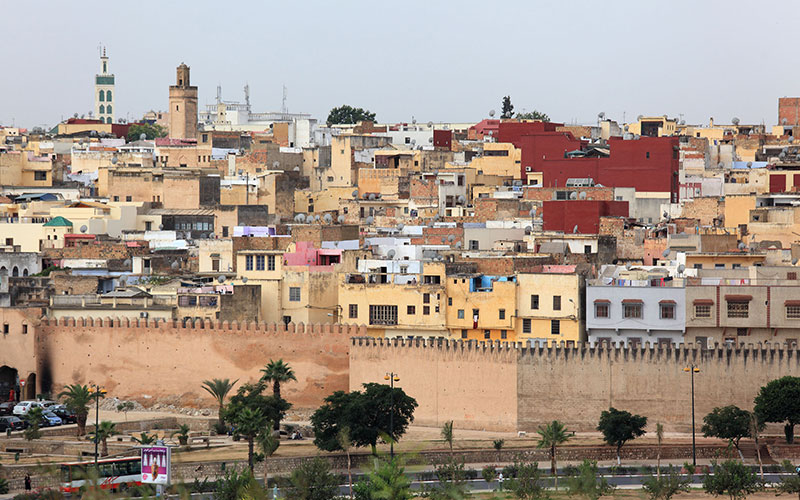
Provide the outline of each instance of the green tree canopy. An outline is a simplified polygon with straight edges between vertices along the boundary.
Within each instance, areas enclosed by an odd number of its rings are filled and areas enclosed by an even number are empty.
[[[319,457],[315,457],[314,459],[305,461],[297,468],[292,473],[290,477],[291,488],[286,491],[286,498],[290,500],[330,500],[337,496],[338,492],[339,478],[330,472],[330,467],[327,461]]]
[[[127,136],[128,143],[129,142],[140,140],[141,134],[145,134],[147,140],[152,140],[156,138],[164,137],[167,135],[167,131],[162,126],[155,124],[141,123],[143,124],[132,124],[129,128]]]
[[[539,468],[537,462],[525,463],[515,461],[513,466],[517,476],[508,479],[503,487],[513,493],[515,497],[521,500],[536,500],[548,497],[542,479],[542,473]]]
[[[86,422],[90,404],[92,400],[92,396],[87,385],[75,384],[65,386],[65,389],[59,394],[59,398],[62,398],[65,406],[76,414],[78,434],[82,436],[86,434]]]
[[[704,424],[701,429],[705,437],[716,437],[722,439],[727,439],[732,446],[736,449],[742,459],[743,457],[739,444],[740,440],[745,437],[751,437],[751,412],[741,409],[734,405],[728,406],[714,408],[709,414],[704,417]]]
[[[590,500],[598,500],[601,496],[608,495],[614,490],[614,486],[609,484],[605,478],[600,476],[596,461],[592,461],[585,459],[578,467],[576,471],[567,478],[567,488],[569,496],[582,496]]]
[[[751,494],[761,489],[762,485],[755,472],[741,462],[732,460],[728,460],[719,464],[715,462],[712,463],[712,470],[708,471],[704,476],[703,483],[703,488],[707,493],[715,495],[728,495],[731,500],[742,500],[749,494]]]
[[[785,423],[784,429],[787,443],[792,443],[794,435],[794,426],[800,422],[800,377],[785,376],[779,379],[773,380],[761,388],[759,393],[756,397],[754,410],[759,422],[766,422]]]
[[[502,107],[501,118],[505,119],[509,119],[513,117],[513,111],[514,107],[511,101],[510,96],[504,96],[502,100]]]
[[[361,121],[367,121],[374,122],[376,118],[376,114],[367,110],[360,108],[355,108],[348,105],[344,105],[332,108],[329,113],[327,120],[327,125],[344,124],[355,124]]]
[[[530,112],[518,113],[514,117],[518,119],[529,120],[537,120],[545,122],[551,122],[550,117],[545,113],[534,110]]]
[[[607,444],[616,447],[617,459],[617,463],[620,464],[620,453],[621,449],[626,442],[644,434],[647,421],[647,417],[632,414],[626,411],[616,409],[612,407],[607,411],[602,411],[597,430],[602,432],[604,440]]]
[[[364,385],[364,392],[356,391],[348,393],[337,391],[326,398],[324,404],[312,415],[311,420],[315,435],[314,444],[323,451],[335,451],[341,449],[338,437],[341,428],[348,427],[353,445],[358,447],[371,446],[374,452],[378,440],[383,434],[396,441],[404,434],[413,419],[414,410],[418,405],[415,399],[409,396],[400,388],[392,388],[386,384],[369,383]],[[390,432],[390,419],[393,412],[393,432]]]

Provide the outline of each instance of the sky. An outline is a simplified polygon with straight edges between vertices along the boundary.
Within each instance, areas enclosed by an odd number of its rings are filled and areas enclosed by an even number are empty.
[[[165,110],[176,66],[183,62],[191,67],[191,83],[198,86],[200,109],[214,101],[217,85],[222,85],[224,99],[243,101],[243,85],[249,84],[253,112],[280,111],[283,85],[287,86],[287,106],[290,112],[307,112],[324,122],[331,107],[347,104],[376,112],[378,122],[475,122],[488,117],[490,110],[500,111],[502,96],[510,95],[516,111],[537,109],[559,122],[594,124],[600,111],[618,122],[635,120],[637,115],[666,115],[685,119],[687,123],[728,123],[736,116],[744,123],[776,124],[778,97],[800,95],[800,68],[791,39],[800,15],[800,2],[721,0],[629,1],[439,0],[377,1],[337,0],[268,1],[140,0],[135,2],[42,0],[3,3],[0,24],[5,49],[0,74],[0,125],[52,126],[75,113],[86,114],[93,109],[93,76],[100,71],[99,45],[106,46],[116,83],[116,118],[139,119],[147,110]]]

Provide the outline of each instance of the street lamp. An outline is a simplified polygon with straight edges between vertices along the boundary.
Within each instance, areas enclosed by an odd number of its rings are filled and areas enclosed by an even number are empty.
[[[389,372],[384,376],[384,380],[390,380],[390,427],[389,431],[390,437],[390,460],[394,458],[393,446],[394,440],[393,432],[394,408],[394,395],[393,391],[394,387],[394,383],[400,380],[398,375],[393,372]]]
[[[89,393],[94,395],[96,400],[96,408],[95,431],[94,441],[95,447],[94,455],[95,473],[97,473],[98,463],[98,445],[99,441],[98,437],[99,419],[99,400],[102,396],[106,394],[106,391],[95,384],[89,388]]]
[[[700,368],[692,363],[690,366],[684,368],[684,372],[689,372],[691,375],[691,400],[692,422],[692,444],[693,466],[696,466],[696,453],[695,420],[695,409],[694,386],[694,374],[700,372]]]

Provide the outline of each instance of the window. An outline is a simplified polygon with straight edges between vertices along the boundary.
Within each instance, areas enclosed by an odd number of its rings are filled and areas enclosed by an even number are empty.
[[[112,100],[112,94],[111,90],[107,90],[106,93],[106,100],[107,102],[111,102]],[[109,109],[109,113],[111,112]]]
[[[145,231],[151,231],[152,229],[152,221],[145,221]]]
[[[300,302],[301,300],[301,288],[299,287],[289,287],[289,301],[294,302]]]
[[[660,319],[675,319],[675,303],[659,303],[660,309]]]
[[[212,270],[218,272],[220,268],[220,259],[218,258],[212,258],[211,264]]]
[[[104,102],[105,100],[104,95],[104,91],[100,90],[102,91],[99,91],[99,100],[100,102]]]
[[[642,308],[643,307],[641,302],[623,302],[623,317],[627,319],[642,319]]]
[[[531,323],[531,319],[523,319],[522,326],[522,332],[525,333],[530,334],[532,331]]]
[[[462,329],[461,332],[461,338],[463,339],[467,339],[468,337],[468,333],[466,329]]]
[[[646,159],[650,159],[650,152],[648,152],[650,151],[646,152]]]
[[[407,308],[407,314],[410,315],[414,315],[415,313],[415,306],[413,305],[408,305]]]
[[[500,309],[499,312],[499,318],[500,320],[504,320],[506,317],[506,313],[505,309]]]
[[[28,326],[27,324],[23,324],[22,327],[22,334],[27,334],[28,332]]]
[[[34,174],[34,179],[37,181],[46,181],[47,179],[47,171],[35,171]]]
[[[595,302],[595,318],[609,318],[609,314],[610,304],[609,302]]]
[[[107,113],[110,114],[112,113],[112,106],[109,104],[106,109]]]
[[[349,304],[348,311],[349,315],[348,313],[349,318],[354,319],[358,318],[358,305],[356,304]]]
[[[256,270],[259,271],[264,271],[265,269],[265,255],[257,255],[255,261],[256,259]]]
[[[553,296],[553,310],[556,311],[560,311],[561,309],[561,296]]]
[[[430,306],[423,306],[423,315],[430,315]]]
[[[99,114],[105,114],[105,106],[101,104],[99,107]]]
[[[560,320],[551,320],[551,334],[554,335],[560,335]]]
[[[489,340],[491,339],[491,331],[489,330],[484,330],[484,339]]]
[[[591,245],[584,245],[584,253],[586,254],[590,254],[592,253],[592,249]]]
[[[254,260],[252,255],[247,255],[245,258],[245,268],[248,272],[253,270],[253,262]]]
[[[453,305],[452,297],[448,297],[448,306],[452,306],[452,303]]]
[[[749,318],[749,301],[728,301],[727,306],[727,318]]]
[[[126,197],[126,202],[130,202],[132,201],[132,197],[133,196],[129,195],[127,196]]]
[[[460,319],[464,319],[465,315],[465,313],[463,309],[458,309],[457,314],[457,318]]]
[[[800,304],[790,304],[786,306],[786,315],[787,319],[800,319]]]
[[[369,305],[369,323],[372,325],[397,325],[397,315],[398,309],[396,305]]]
[[[479,250],[479,242],[476,240],[470,240],[469,243],[469,249],[472,250]]]
[[[507,339],[507,330],[501,330],[501,339]]]
[[[9,324],[7,323],[6,322],[3,326],[3,332],[4,334],[8,334],[9,332]]]
[[[222,237],[225,238],[229,236],[229,227],[227,226],[222,226]]]
[[[536,310],[540,309],[539,308],[539,296],[537,295],[531,295],[531,309]]]
[[[430,303],[430,294],[428,293],[424,293],[423,296],[423,303],[428,304]]]
[[[270,254],[267,258],[267,270],[272,271],[276,270],[275,269],[275,256]]]

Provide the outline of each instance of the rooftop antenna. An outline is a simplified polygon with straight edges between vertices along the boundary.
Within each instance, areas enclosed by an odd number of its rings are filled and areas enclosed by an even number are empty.
[[[249,109],[250,105],[249,84],[245,84],[244,89],[245,101],[247,108],[248,106]]]
[[[222,94],[221,85],[218,84],[217,88],[217,92],[216,99],[217,104],[220,104],[222,100]]]
[[[284,115],[288,113],[287,102],[287,88],[285,84],[283,86],[282,106],[281,110]]]

